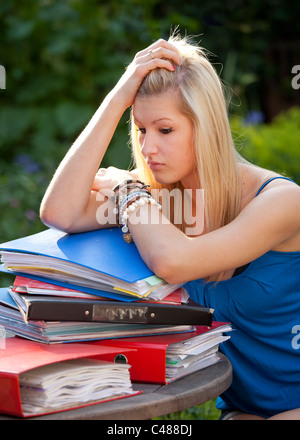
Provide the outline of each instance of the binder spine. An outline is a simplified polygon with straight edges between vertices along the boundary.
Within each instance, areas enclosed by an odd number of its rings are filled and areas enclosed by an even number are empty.
[[[51,300],[44,298],[27,299],[27,319],[35,320],[56,321],[71,321],[113,323],[136,324],[171,325],[204,325],[210,327],[212,323],[213,314],[213,310],[207,308],[182,305],[169,305],[150,303],[136,303],[119,302],[80,300]]]

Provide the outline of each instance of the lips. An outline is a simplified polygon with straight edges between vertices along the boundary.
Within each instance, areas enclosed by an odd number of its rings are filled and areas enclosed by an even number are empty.
[[[164,165],[165,164],[153,161],[149,161],[148,164],[149,168],[154,171],[157,171],[161,169]]]

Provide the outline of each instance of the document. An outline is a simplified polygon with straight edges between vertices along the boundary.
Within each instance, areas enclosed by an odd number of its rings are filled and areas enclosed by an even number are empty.
[[[124,242],[121,231],[117,228],[105,229],[74,234],[67,234],[50,228],[42,232],[1,244],[0,249],[1,259],[3,264],[2,271],[19,275],[27,276],[60,285],[69,288],[77,290],[79,286],[82,291],[119,300],[120,295],[125,297],[161,300],[181,286],[182,284],[170,284],[155,275],[146,265],[142,259],[135,244],[128,244]]]
[[[121,396],[128,396],[136,393],[133,391],[129,373],[130,365],[105,361],[89,359],[74,359],[43,366],[33,369],[20,374],[19,381],[22,407],[25,414],[33,414],[51,412],[81,405],[85,403],[99,402]]]
[[[121,354],[119,348],[109,346],[103,347],[98,347],[87,344],[63,344],[47,345],[38,343],[20,338],[13,337],[5,340],[5,343],[1,349],[0,364],[0,413],[24,417],[28,417],[91,405],[96,403],[133,396],[132,395],[141,393],[132,389],[130,374],[130,364],[114,363]],[[122,349],[122,356],[127,355],[135,350]]]

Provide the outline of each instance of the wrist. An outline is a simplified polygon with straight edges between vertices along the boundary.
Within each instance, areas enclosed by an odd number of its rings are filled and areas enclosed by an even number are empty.
[[[102,103],[101,106],[103,105],[107,108],[109,108],[109,111],[113,113],[117,118],[118,119],[120,119],[128,107],[116,89],[117,88],[114,88],[107,94]]]
[[[125,241],[129,243],[133,241],[128,227],[128,223],[131,215],[144,206],[149,204],[154,205],[161,209],[160,203],[156,201],[149,191],[145,188],[149,187],[137,179],[130,179],[132,180],[127,180],[116,186],[112,191],[112,199],[115,204],[114,213],[118,215],[118,222],[120,226],[122,226],[123,237]]]
[[[128,91],[126,94],[126,90],[124,91],[118,84],[108,93],[107,97],[113,106],[120,108],[122,112],[125,112],[132,104],[131,99],[130,101]]]

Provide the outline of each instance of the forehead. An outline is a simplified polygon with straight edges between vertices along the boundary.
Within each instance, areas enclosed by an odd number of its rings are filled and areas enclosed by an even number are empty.
[[[163,119],[168,119],[173,120],[184,116],[183,115],[178,108],[178,95],[170,92],[156,95],[142,95],[137,96],[134,102],[133,107],[133,115],[134,119],[141,122],[145,120],[146,121],[157,121]]]

